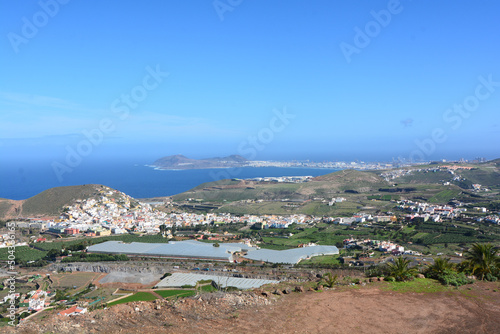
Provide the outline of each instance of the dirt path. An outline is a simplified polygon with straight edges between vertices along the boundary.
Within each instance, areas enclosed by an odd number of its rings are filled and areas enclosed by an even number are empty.
[[[106,302],[107,303],[109,303],[117,301],[133,295],[135,293],[129,293],[131,294],[127,294],[119,297],[115,299],[112,299]]]
[[[146,291],[157,297],[158,299],[162,300],[166,299],[153,290],[148,290],[150,291]]]
[[[97,286],[101,286],[100,285],[99,281],[107,275],[109,274],[107,273],[102,273],[92,281],[92,285],[93,284]]]

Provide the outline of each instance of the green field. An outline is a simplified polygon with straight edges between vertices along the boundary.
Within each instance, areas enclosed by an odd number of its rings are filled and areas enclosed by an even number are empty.
[[[25,261],[31,261],[31,260],[35,261],[42,258],[46,255],[46,252],[30,248],[29,246],[18,246],[20,247],[15,247],[15,258],[16,262]],[[9,254],[8,252],[8,248],[0,248],[0,261],[6,261],[8,258]]]
[[[448,202],[452,199],[456,198],[461,192],[461,190],[457,189],[450,189],[448,190],[444,190],[431,197],[428,201],[431,203],[443,203],[443,204]]]
[[[332,206],[330,206],[325,203],[315,202],[311,202],[305,205],[300,211],[305,214],[325,216],[337,216],[348,215],[353,213],[357,211],[361,207],[359,203],[349,202],[351,201],[344,201],[346,202],[337,203]]]
[[[342,241],[347,238],[343,230],[332,226],[332,227],[320,231],[318,228],[307,228],[302,231],[291,231],[293,236],[284,238],[282,237],[278,237],[266,236],[262,238],[263,244],[259,245],[264,248],[281,249],[285,249],[284,247],[292,248],[296,247],[300,244],[305,244],[312,242],[324,245],[334,245]],[[284,248],[279,248],[275,246],[281,246]],[[351,232],[360,232],[358,231],[348,231]],[[287,232],[291,232],[288,229]]]
[[[340,263],[339,259],[339,255],[328,255],[324,256],[317,256],[310,259],[301,261],[300,264],[303,265],[315,264],[328,265],[339,265]]]
[[[201,286],[201,291],[206,292],[214,292],[218,290],[213,286],[210,284],[205,285]]]
[[[382,290],[388,290],[403,293],[432,293],[449,290],[450,288],[442,284],[437,280],[422,278],[417,278],[412,281],[402,282],[386,282],[382,288]]]
[[[400,196],[398,195],[369,195],[371,196],[367,196],[368,201],[369,200],[373,200],[372,199],[384,201],[399,200],[400,198]]]
[[[154,295],[148,292],[138,292],[132,295],[116,301],[112,301],[106,305],[111,306],[125,303],[139,301],[151,301],[157,299]]]
[[[187,297],[196,295],[196,292],[193,290],[155,290],[156,293],[164,298],[177,297]]]

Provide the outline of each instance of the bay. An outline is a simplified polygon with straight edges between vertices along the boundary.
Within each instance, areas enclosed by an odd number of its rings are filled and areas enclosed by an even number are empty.
[[[223,178],[239,178],[243,179],[258,177],[299,176],[317,176],[327,174],[339,169],[291,168],[273,167],[250,167],[234,169],[167,170],[157,170],[142,164],[127,162],[107,162],[105,163],[85,163],[58,177],[49,163],[13,164],[5,164],[0,166],[0,198],[5,198],[18,200],[26,199],[52,187],[88,184],[102,184],[123,192],[135,198],[147,198],[163,196],[169,196],[184,192],[206,182],[211,182]]]

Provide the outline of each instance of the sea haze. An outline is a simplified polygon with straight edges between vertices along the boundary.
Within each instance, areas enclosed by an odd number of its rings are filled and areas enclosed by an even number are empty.
[[[228,169],[173,170],[157,170],[143,164],[127,162],[105,163],[92,163],[85,163],[73,169],[71,173],[64,174],[60,183],[49,163],[14,164],[0,165],[0,198],[5,198],[19,200],[31,197],[47,189],[54,187],[87,184],[102,184],[119,190],[135,198],[143,198],[174,195],[186,191],[203,183],[215,181],[214,175],[220,179],[220,175],[230,175],[235,178],[247,178],[271,176],[317,176],[337,171],[337,169],[285,168],[272,167]]]

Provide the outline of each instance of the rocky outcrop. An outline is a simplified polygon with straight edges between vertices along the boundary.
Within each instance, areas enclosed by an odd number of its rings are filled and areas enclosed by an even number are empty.
[[[53,271],[76,272],[87,272],[106,273],[115,272],[138,273],[159,274],[163,274],[172,270],[172,267],[168,265],[156,265],[120,263],[109,263],[95,262],[91,263],[87,262],[77,262],[75,263],[58,263],[49,265],[49,269]]]

